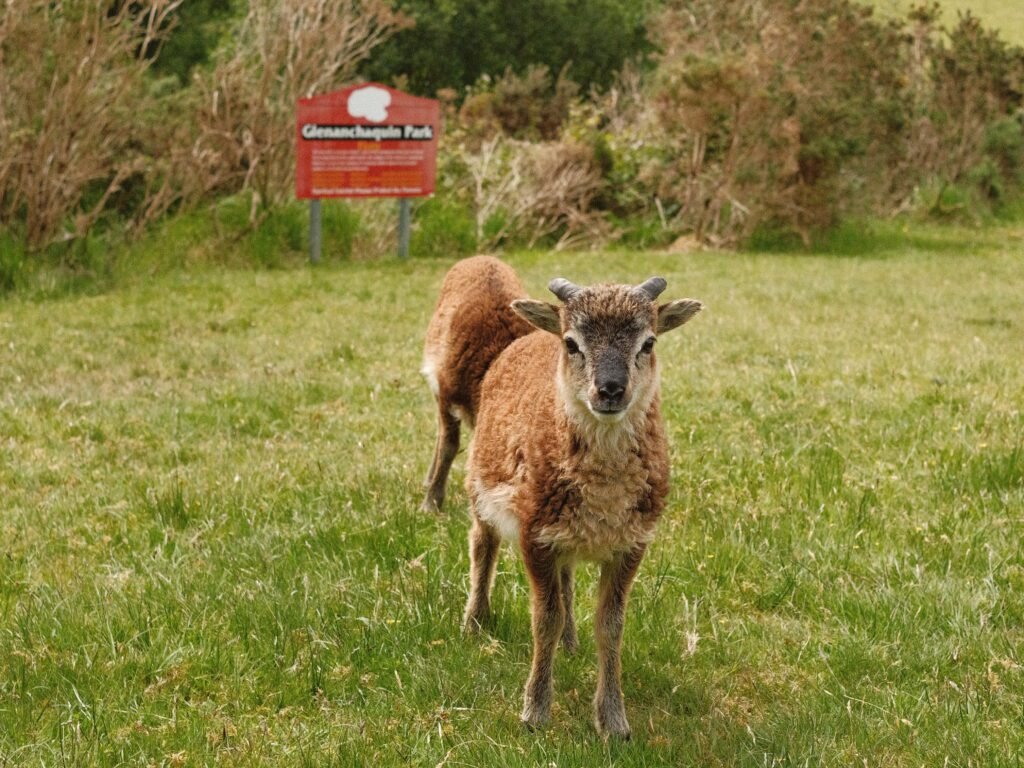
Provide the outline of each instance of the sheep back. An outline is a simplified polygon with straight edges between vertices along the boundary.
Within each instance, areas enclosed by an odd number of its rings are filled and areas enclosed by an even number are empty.
[[[514,270],[494,257],[476,256],[458,262],[447,274],[442,286],[435,311],[428,326],[425,340],[423,372],[437,397],[472,427],[478,410],[481,384],[485,374],[494,360],[512,341],[535,330],[511,309],[511,302],[527,295]]]

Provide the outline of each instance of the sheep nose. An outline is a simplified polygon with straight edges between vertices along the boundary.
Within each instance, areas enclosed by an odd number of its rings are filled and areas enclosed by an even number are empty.
[[[608,400],[615,400],[621,397],[625,390],[625,383],[617,379],[608,379],[598,383],[597,389],[600,396]]]

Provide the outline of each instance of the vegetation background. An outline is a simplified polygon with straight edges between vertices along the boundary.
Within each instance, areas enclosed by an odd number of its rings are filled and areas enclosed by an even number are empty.
[[[144,0],[8,0],[0,10],[0,765],[406,765],[1019,766],[1024,757],[1024,367],[1024,204],[1024,22],[1013,4],[869,7],[839,0],[475,0]],[[444,273],[454,259],[481,249],[502,251],[538,297],[554,273],[582,282],[667,276],[672,294],[700,297],[709,310],[659,348],[674,468],[671,502],[629,609],[624,678],[633,742],[604,744],[591,728],[593,571],[580,573],[581,653],[557,659],[554,724],[541,734],[525,733],[516,719],[530,651],[528,601],[520,563],[506,552],[496,588],[497,622],[482,640],[457,631],[467,583],[465,500],[458,461],[447,515],[416,511],[433,435],[431,398],[417,375],[421,335]],[[416,203],[411,260],[394,260],[393,202],[325,204],[325,264],[306,269],[306,207],[290,199],[294,99],[366,77],[443,99],[446,116],[437,196]]]
[[[285,0],[149,0],[132,4],[94,0],[18,0],[5,5],[0,31],[0,289],[104,280],[135,239],[213,220],[219,244],[191,256],[209,260],[233,251],[263,264],[303,251],[302,208],[293,201],[293,107],[297,98],[368,77],[442,99],[446,106],[438,195],[417,205],[414,253],[452,255],[516,247],[591,248],[613,243],[639,247],[814,244],[843,223],[893,215],[977,223],[1017,214],[1024,178],[1024,24],[1012,5],[989,4],[977,15],[957,7],[885,5],[882,14],[852,0],[588,0],[443,0],[344,0],[340,2]],[[386,204],[336,204],[331,233],[338,257],[369,258],[391,250],[393,213]]]

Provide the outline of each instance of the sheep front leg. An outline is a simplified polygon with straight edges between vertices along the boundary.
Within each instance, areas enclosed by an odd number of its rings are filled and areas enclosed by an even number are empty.
[[[479,519],[474,509],[473,522],[469,535],[471,571],[470,576],[471,586],[464,617],[464,628],[467,633],[474,633],[482,627],[490,616],[490,593],[494,578],[500,545],[500,537],[492,527]]]
[[[534,644],[531,672],[526,685],[521,719],[530,729],[542,726],[549,719],[553,687],[553,666],[556,647],[563,630],[565,621],[565,609],[561,584],[561,571],[554,555],[548,547],[535,546],[524,549],[523,558],[531,584],[532,631]]]
[[[630,729],[626,716],[621,687],[621,649],[627,599],[634,578],[644,553],[644,547],[639,547],[602,565],[595,623],[595,629],[598,657],[598,679],[595,700],[595,725],[600,733],[629,739]]]
[[[570,562],[562,566],[561,573],[561,591],[563,604],[565,612],[565,622],[561,640],[562,648],[568,653],[573,654],[578,649],[578,639],[574,616],[574,564]]]

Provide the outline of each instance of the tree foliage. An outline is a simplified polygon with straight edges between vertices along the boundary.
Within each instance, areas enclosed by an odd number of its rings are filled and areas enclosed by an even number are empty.
[[[775,222],[800,233],[807,240],[811,231],[831,224],[848,192],[846,171],[860,158],[870,155],[879,161],[898,140],[905,117],[901,108],[901,85],[904,67],[898,26],[875,22],[869,8],[841,0],[813,0],[794,4],[788,0],[686,0],[668,3],[651,28],[662,50],[654,94],[661,125],[674,136],[677,156],[676,173],[664,175],[662,194],[678,203],[681,215],[699,236],[741,237],[765,222]]]
[[[208,64],[220,41],[227,31],[233,18],[234,6],[231,0],[189,0],[177,10],[178,22],[170,31],[152,68],[156,74],[175,76],[181,85],[187,85],[192,71],[197,67]]]
[[[624,62],[648,50],[644,25],[650,0],[399,0],[397,6],[417,22],[381,47],[364,71],[370,79],[391,80],[402,78],[413,92],[431,96],[444,87],[460,91],[484,75],[499,75],[509,69],[521,74],[531,65],[543,65],[555,73],[568,66],[569,78],[584,86],[609,84]]]

